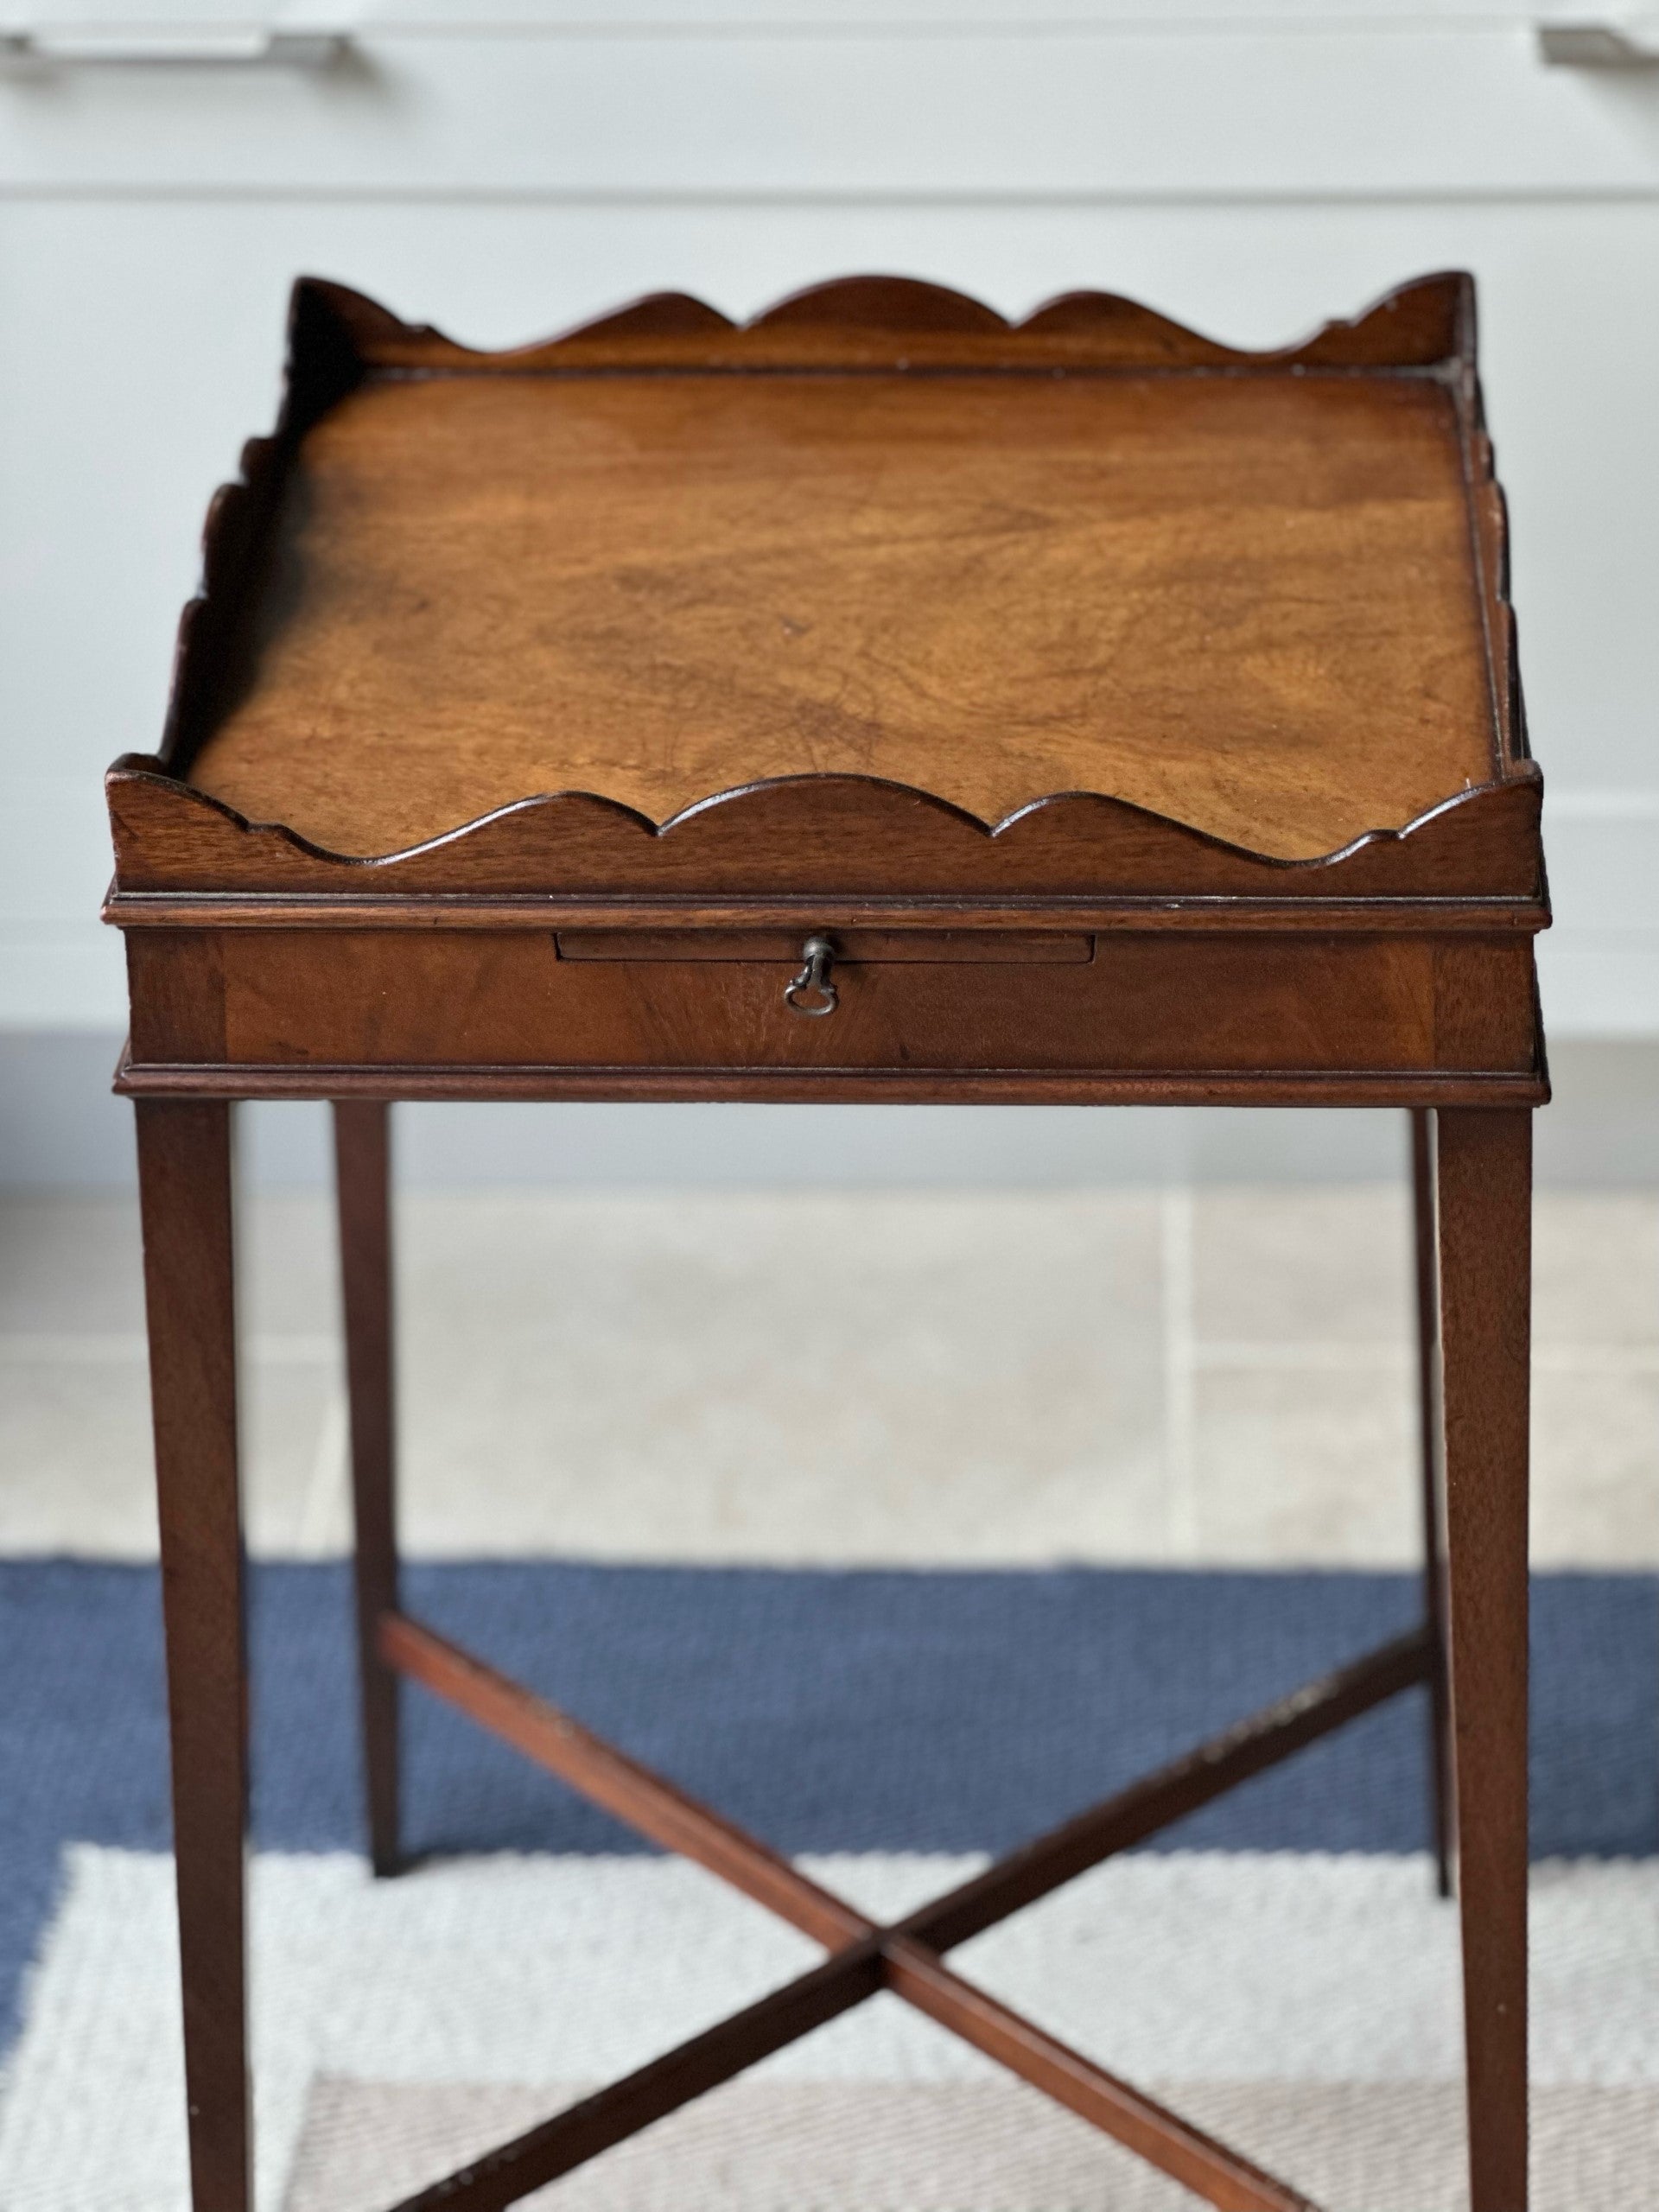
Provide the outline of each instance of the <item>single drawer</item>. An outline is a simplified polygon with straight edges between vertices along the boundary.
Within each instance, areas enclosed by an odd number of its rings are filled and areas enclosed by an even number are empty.
[[[131,932],[135,1062],[255,1066],[815,1073],[1221,1074],[1530,1069],[1536,1056],[1529,940],[1185,931],[893,933],[823,931],[836,949],[814,985],[802,936],[791,933],[537,931],[257,929]]]

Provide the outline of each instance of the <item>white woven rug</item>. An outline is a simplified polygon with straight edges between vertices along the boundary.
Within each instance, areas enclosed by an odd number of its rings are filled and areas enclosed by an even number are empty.
[[[352,1857],[289,1855],[256,1862],[254,1944],[261,2212],[372,2212],[801,1970],[815,1948],[691,1866],[651,1858],[495,1858],[448,1862],[378,1885]],[[1455,2212],[1464,2203],[1455,1913],[1432,1898],[1426,1863],[1414,1859],[1232,1853],[1128,1857],[954,1954],[956,1964],[1096,2056],[1159,2093],[1338,2212]],[[530,2202],[588,2212],[1169,2212],[1192,2201],[893,2000],[880,1999]],[[156,1855],[76,1847],[0,2109],[0,2202],[8,2212],[184,2212],[170,1862]],[[1535,2155],[1538,2212],[1635,2212],[1659,2198],[1659,1862],[1546,1865],[1534,1879]],[[972,1870],[972,1860],[873,1856],[807,1862],[871,1912],[890,1916]]]

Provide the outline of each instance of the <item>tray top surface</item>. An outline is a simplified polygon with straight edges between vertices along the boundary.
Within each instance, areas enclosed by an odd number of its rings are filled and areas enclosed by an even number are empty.
[[[254,608],[245,676],[187,772],[189,781],[257,821],[282,821],[327,849],[359,856],[401,851],[524,798],[574,789],[620,801],[659,823],[708,797],[759,779],[842,771],[916,785],[993,823],[1045,795],[1077,790],[1113,795],[1263,855],[1309,859],[1408,821],[1497,772],[1491,690],[1453,402],[1431,376],[1285,373],[452,373],[371,376],[307,431],[283,485],[275,553]]]

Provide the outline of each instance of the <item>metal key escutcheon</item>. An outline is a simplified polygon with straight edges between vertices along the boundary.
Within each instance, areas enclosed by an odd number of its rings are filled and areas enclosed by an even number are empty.
[[[832,940],[823,935],[813,935],[803,945],[804,967],[784,988],[785,1001],[793,1014],[812,1018],[823,1018],[834,1014],[838,1004],[838,991],[830,978],[830,963],[836,953]],[[807,996],[815,996],[819,1002],[812,1005],[804,1001]]]

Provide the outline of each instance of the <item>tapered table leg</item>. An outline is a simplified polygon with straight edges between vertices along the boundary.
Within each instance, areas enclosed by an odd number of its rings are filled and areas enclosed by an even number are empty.
[[[1446,1492],[1459,1891],[1461,1906],[1472,2212],[1522,2212],[1527,2202],[1527,1978],[1528,1482],[1529,1365],[1531,1126],[1526,1111],[1440,1111],[1436,1130]]]
[[[250,2212],[251,2122],[245,2018],[245,1867],[247,1760],[242,1555],[238,1477],[229,1106],[224,1103],[142,1100],[136,1105],[165,1625],[193,2212]]]
[[[383,1102],[335,1102],[334,1113],[355,1531],[354,1566],[366,1805],[372,1860],[378,1875],[394,1873],[399,1864],[399,1679],[379,1656],[379,1618],[397,1605],[398,1581],[395,1517],[393,1366],[388,1106]]]
[[[1440,1896],[1450,1896],[1454,1850],[1452,1758],[1439,1366],[1438,1272],[1433,1177],[1433,1117],[1431,1110],[1419,1109],[1411,1114],[1421,1512],[1424,1537],[1424,1602],[1433,1646],[1428,1688],[1430,1716],[1428,1751],[1431,1835]]]

